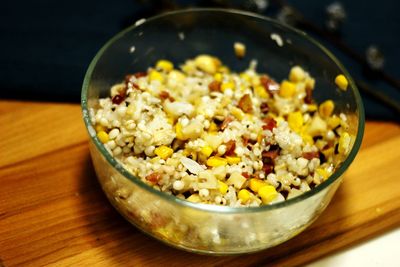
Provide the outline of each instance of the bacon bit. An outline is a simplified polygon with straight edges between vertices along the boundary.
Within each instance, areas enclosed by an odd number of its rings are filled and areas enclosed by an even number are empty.
[[[262,157],[265,158],[269,158],[273,160],[279,155],[279,149],[275,150],[265,151],[262,152]]]
[[[249,141],[249,138],[245,136],[242,137],[242,142],[244,146],[248,146],[247,145]]]
[[[260,79],[261,84],[267,91],[270,95],[274,94],[274,93],[278,92],[280,87],[279,84],[272,79],[265,75],[263,76],[261,76]]]
[[[139,86],[135,83],[131,81],[131,78],[135,75],[126,75],[125,78],[125,84],[127,88],[132,88],[132,87],[136,89],[139,89]]]
[[[314,158],[319,158],[320,156],[318,151],[314,152],[304,152],[302,155],[303,158],[310,160]]]
[[[163,100],[167,99],[171,102],[173,102],[176,100],[171,96],[170,95],[167,91],[161,91],[159,95],[159,97]]]
[[[277,125],[276,121],[272,118],[271,117],[267,117],[263,119],[264,124],[265,123],[262,127],[263,130],[268,130],[272,131]]]
[[[222,131],[227,127],[229,123],[233,121],[233,118],[229,116],[230,117],[226,117],[222,123],[220,127],[220,128]]]
[[[269,106],[267,102],[262,102],[264,103],[261,103],[260,107],[260,111],[265,114],[266,113],[269,111]]]
[[[312,90],[313,89],[306,87],[306,95],[304,99],[304,102],[307,104],[311,104],[312,102]]]
[[[241,175],[247,179],[250,178],[250,174],[247,172],[242,172],[242,174]]]
[[[156,172],[152,173],[148,175],[145,177],[150,183],[155,184],[160,180],[161,176],[161,174]]]
[[[147,76],[147,72],[136,72],[138,73],[134,73],[133,76],[135,76],[137,78],[143,77]]]
[[[233,156],[234,155],[234,151],[236,147],[236,144],[234,140],[232,140],[228,141],[225,145],[226,146],[226,150],[225,155],[229,156]]]
[[[124,101],[125,97],[125,93],[123,96],[119,94],[117,95],[115,95],[112,99],[112,103],[115,104],[119,105],[120,104]]]
[[[208,86],[209,89],[212,93],[213,91],[220,92],[221,90],[221,83],[217,81],[215,81],[215,80],[211,82]]]
[[[264,164],[262,168],[266,176],[267,175],[269,174],[272,173],[274,167],[272,166],[274,165],[268,164]]]
[[[253,110],[251,98],[249,94],[244,94],[240,99],[238,105],[239,108],[246,113],[251,113]]]

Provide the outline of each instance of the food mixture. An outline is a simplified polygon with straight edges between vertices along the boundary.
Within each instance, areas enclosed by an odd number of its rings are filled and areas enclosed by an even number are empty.
[[[177,70],[170,61],[160,60],[146,71],[127,75],[124,82],[112,86],[110,96],[99,100],[98,105],[90,111],[98,138],[113,157],[135,176],[155,189],[192,202],[230,206],[234,207],[267,205],[291,198],[310,190],[327,180],[349,153],[354,139],[349,133],[346,115],[335,113],[335,103],[329,99],[317,105],[311,97],[316,83],[312,76],[299,66],[292,67],[287,79],[279,83],[267,75],[256,71],[256,61],[252,62],[247,70],[240,73],[231,72],[218,58],[208,55],[200,55],[193,59],[189,59]],[[338,86],[345,91],[348,82],[342,74],[334,80]]]

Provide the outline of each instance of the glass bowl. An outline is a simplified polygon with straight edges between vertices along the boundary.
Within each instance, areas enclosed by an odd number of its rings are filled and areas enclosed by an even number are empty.
[[[361,143],[364,127],[364,112],[359,92],[347,71],[329,51],[305,33],[262,16],[234,10],[210,9],[192,9],[163,14],[146,20],[142,20],[113,37],[97,54],[91,63],[84,79],[81,102],[83,111],[83,116],[90,138],[90,150],[95,170],[102,187],[110,202],[126,219],[144,232],[172,246],[194,252],[213,254],[232,254],[252,252],[275,246],[295,236],[312,223],[327,206],[342,180],[342,176],[355,157]],[[90,110],[97,102],[99,98],[107,96],[112,85],[124,79],[125,74],[145,70],[159,59],[164,58],[179,64],[199,54],[209,54],[217,56],[232,69],[238,71],[246,69],[251,59],[258,59],[257,71],[267,73],[278,81],[284,79],[293,65],[299,65],[306,69],[316,80],[315,98],[318,103],[330,98],[335,101],[335,112],[344,112],[348,117],[351,134],[355,136],[355,141],[347,158],[329,179],[310,191],[284,202],[258,207],[231,207],[192,203],[153,189],[131,174],[109,154],[97,137],[91,122]],[[239,60],[233,52],[233,42],[243,42],[247,48],[246,59]],[[333,81],[338,74],[344,74],[349,80],[348,90],[344,91],[337,88]],[[278,46],[277,35],[281,38],[282,44]]]

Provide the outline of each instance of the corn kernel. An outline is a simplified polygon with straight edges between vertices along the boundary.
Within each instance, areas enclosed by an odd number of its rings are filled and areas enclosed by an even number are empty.
[[[206,165],[212,167],[224,166],[227,165],[227,160],[223,158],[217,156],[213,156],[211,157],[206,161]]]
[[[224,195],[228,190],[228,185],[225,183],[218,180],[218,182],[219,188],[218,188],[220,193]]]
[[[103,125],[99,124],[98,123],[95,127],[96,132],[105,131],[105,127]]]
[[[326,118],[332,115],[334,108],[334,102],[331,100],[327,100],[320,104],[319,108],[319,112],[321,116]]]
[[[214,80],[218,82],[222,82],[223,77],[221,73],[216,73],[214,76]]]
[[[186,199],[187,200],[191,202],[197,203],[201,202],[201,200],[198,194],[193,194]]]
[[[161,158],[165,160],[170,157],[173,153],[173,149],[169,147],[165,146],[158,146],[154,151],[155,154]]]
[[[281,84],[280,91],[279,89],[279,94],[281,97],[288,98],[292,97],[296,92],[296,87],[294,83],[287,81],[283,81]]]
[[[243,73],[240,74],[240,78],[243,80],[244,80],[249,83],[251,83],[251,78],[248,74],[243,72]]]
[[[211,154],[212,154],[213,150],[210,146],[205,146],[201,148],[201,153],[208,158]]]
[[[211,122],[210,125],[209,129],[207,129],[211,132],[215,132],[218,131],[218,127],[216,123],[215,122]]]
[[[259,179],[253,178],[254,179],[250,179],[249,183],[249,187],[253,192],[257,193],[261,187],[268,185],[265,181]]]
[[[164,70],[162,71],[168,72],[172,70],[173,70],[174,67],[172,62],[171,62],[167,60],[159,60],[156,64],[156,68],[160,70]]]
[[[294,131],[298,133],[303,125],[303,117],[301,112],[298,111],[296,112],[289,113],[288,117],[288,121],[289,127]]]
[[[304,70],[300,67],[299,66],[295,66],[291,68],[289,75],[289,80],[292,82],[300,82],[304,80],[305,78],[305,74]]]
[[[321,176],[323,179],[324,180],[326,180],[329,176],[329,175],[328,171],[322,168],[317,168],[316,170],[317,174]]]
[[[339,153],[344,154],[345,154],[349,151],[351,138],[349,134],[346,132],[345,132],[340,136],[339,140],[339,144],[338,149]]]
[[[241,159],[242,158],[238,157],[227,156],[226,159],[228,164],[232,164],[230,165],[240,163]]]
[[[230,73],[230,69],[226,66],[221,66],[218,68],[218,72],[225,73],[227,74]]]
[[[302,133],[301,136],[304,142],[305,142],[312,145],[313,143],[314,145],[314,141],[312,137],[312,136],[306,133]]]
[[[174,119],[173,117],[168,117],[167,120],[168,123],[172,125],[174,125],[175,120]]]
[[[205,72],[212,74],[216,73],[220,65],[221,64],[219,60],[209,55],[198,55],[194,60],[196,67]]]
[[[334,148],[333,147],[323,150],[322,151],[322,152],[326,159],[327,158],[328,158],[332,156],[334,152]]]
[[[240,121],[243,120],[244,116],[245,116],[244,112],[240,109],[236,107],[232,107],[231,109],[231,113],[234,117]]]
[[[129,115],[133,115],[135,111],[135,106],[131,104],[127,107],[126,114]]]
[[[240,190],[238,194],[238,198],[240,199],[242,203],[246,203],[250,198],[251,197],[251,193],[247,190],[245,189],[241,189],[243,190]]]
[[[334,129],[340,125],[341,121],[341,119],[337,116],[334,115],[334,116],[328,118],[327,121],[328,126],[332,129]]]
[[[308,111],[311,112],[315,112],[317,109],[317,105],[313,104],[309,104],[307,108]]]
[[[347,90],[348,85],[348,81],[346,77],[344,75],[340,74],[341,75],[337,75],[335,79],[335,83],[340,89],[345,91],[346,90]]]
[[[234,43],[234,47],[235,55],[239,58],[243,58],[245,55],[246,51],[246,47],[243,43],[237,42]]]
[[[109,137],[107,133],[105,131],[101,131],[97,133],[97,136],[98,138],[103,144],[108,142],[109,141]]]
[[[186,140],[186,139],[183,134],[182,129],[182,125],[179,121],[175,126],[176,138],[180,140]]]
[[[268,185],[261,187],[258,191],[258,193],[262,200],[264,204],[268,204],[269,203],[276,198],[278,194],[274,186]]]
[[[149,80],[152,81],[160,81],[158,82],[162,83],[164,79],[161,73],[155,70],[152,70],[149,75]]]
[[[225,82],[221,84],[221,91],[223,92],[228,89],[231,89],[233,91],[235,88],[235,84],[232,82]]]
[[[254,86],[254,90],[255,94],[261,98],[269,98],[269,95],[264,87],[265,86],[259,85],[255,87]]]

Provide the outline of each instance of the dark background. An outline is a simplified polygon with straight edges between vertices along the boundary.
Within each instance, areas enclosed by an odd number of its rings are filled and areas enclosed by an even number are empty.
[[[209,6],[245,8],[275,17],[280,9],[279,1],[267,1],[269,4],[266,10],[258,10],[247,1],[149,1],[120,0],[116,1],[98,0],[64,0],[10,1],[2,2],[0,10],[0,98],[13,99],[26,99],[52,101],[79,102],[81,86],[86,69],[99,48],[110,38],[124,28],[132,24],[138,19],[151,16],[166,10],[195,6]],[[342,1],[347,16],[340,29],[339,33],[327,35],[342,41],[355,53],[364,57],[367,46],[376,45],[381,50],[385,58],[384,71],[398,82],[400,78],[400,18],[399,13],[400,1],[391,0],[373,1]],[[296,26],[305,30],[328,46],[344,64],[354,78],[370,85],[374,91],[377,91],[400,103],[400,90],[390,85],[374,72],[366,71],[366,67],[353,59],[321,34],[301,23]],[[323,29],[326,20],[325,7],[334,1],[322,0],[311,0],[307,1],[288,1],[294,8],[299,10],[312,25]],[[374,119],[399,120],[399,114],[385,104],[361,90],[366,110],[367,118]]]

